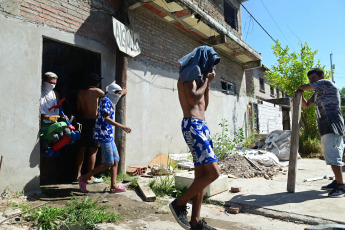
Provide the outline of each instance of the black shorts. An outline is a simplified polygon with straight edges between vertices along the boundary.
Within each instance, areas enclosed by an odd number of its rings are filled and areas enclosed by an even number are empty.
[[[90,119],[82,118],[80,123],[82,124],[81,137],[79,144],[80,146],[89,147],[99,147],[99,146],[98,142],[93,140],[94,126],[95,128],[96,119]]]

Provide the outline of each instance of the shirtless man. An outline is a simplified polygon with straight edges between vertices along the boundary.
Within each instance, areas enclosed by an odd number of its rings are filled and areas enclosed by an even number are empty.
[[[81,139],[79,142],[80,145],[78,150],[77,161],[77,178],[80,177],[85,153],[87,149],[89,150],[88,167],[88,171],[92,171],[94,169],[98,147],[98,143],[93,140],[93,133],[97,114],[98,104],[99,98],[104,97],[105,93],[100,89],[100,82],[102,78],[95,73],[90,74],[86,75],[86,80],[87,84],[85,88],[79,91],[77,97],[77,109],[81,119],[82,128]],[[90,179],[89,183],[99,183],[103,181],[102,178],[96,178],[92,176]]]
[[[204,73],[201,67],[201,78],[192,80],[183,78],[180,69],[180,76],[177,84],[180,104],[183,111],[184,117],[182,121],[182,132],[186,142],[192,154],[195,167],[195,179],[187,191],[180,197],[172,202],[169,206],[177,222],[185,229],[215,229],[212,227],[208,226],[204,219],[201,220],[200,216],[201,206],[204,194],[204,188],[218,178],[220,174],[216,156],[214,154],[212,141],[209,130],[205,121],[205,112],[207,109],[209,101],[209,84],[215,79],[215,74],[214,65],[218,63],[220,58],[211,62],[207,72]],[[191,199],[193,199],[191,221],[188,223],[187,214],[187,209],[186,205]],[[211,55],[215,55],[212,47],[198,47],[201,49],[212,49]],[[189,56],[194,59],[198,57],[198,48],[191,53],[196,51],[195,55]],[[184,62],[191,64],[193,61]],[[206,54],[200,54],[201,58]],[[190,69],[196,69],[192,65]],[[200,52],[207,52],[203,50]]]

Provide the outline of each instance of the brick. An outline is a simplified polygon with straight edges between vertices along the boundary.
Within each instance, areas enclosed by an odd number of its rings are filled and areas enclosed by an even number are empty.
[[[241,187],[231,187],[231,192],[233,193],[237,193],[241,191]]]
[[[26,18],[30,18],[29,19],[43,23],[44,21],[44,20],[36,15],[33,15],[22,12],[20,12],[20,15]]]
[[[70,21],[72,20],[65,19],[66,22],[72,24],[76,26],[79,26],[80,28],[81,24],[79,23],[74,22],[76,21]]]
[[[239,207],[229,207],[227,211],[228,213],[235,214],[239,214],[241,210],[240,209]]]
[[[38,15],[42,18],[55,22],[56,20],[53,18],[49,16],[42,13],[41,13]]]
[[[68,18],[72,20],[74,20],[74,17],[70,15],[63,12],[59,12],[59,16],[60,15],[63,17]]]
[[[69,31],[67,27],[66,29],[66,27],[59,24],[55,22],[49,21],[45,21],[45,23],[56,28],[63,30]]]
[[[42,8],[46,10],[55,14],[59,14],[57,13],[59,12],[54,9],[50,7],[45,5],[41,5],[41,9]]]
[[[37,12],[27,8],[23,7],[22,6],[21,11],[27,12],[25,13],[29,13],[34,15],[38,15],[38,13]]]
[[[69,24],[65,23],[64,21],[58,20],[56,22],[64,26],[69,27]]]
[[[126,169],[126,173],[130,175],[134,176],[138,175],[138,171],[137,168],[135,168],[127,167]]]

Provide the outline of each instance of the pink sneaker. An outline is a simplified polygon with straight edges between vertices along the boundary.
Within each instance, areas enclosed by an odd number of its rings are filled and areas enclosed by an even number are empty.
[[[87,183],[82,181],[79,177],[79,186],[80,190],[84,193],[87,193],[88,191],[86,187]]]
[[[126,192],[127,189],[123,187],[119,186],[115,189],[113,188],[114,189],[110,189],[109,193],[115,193]]]

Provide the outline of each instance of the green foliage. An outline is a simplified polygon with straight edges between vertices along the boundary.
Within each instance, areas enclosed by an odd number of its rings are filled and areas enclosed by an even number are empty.
[[[98,206],[96,201],[89,200],[86,196],[81,202],[76,198],[72,197],[72,200],[66,203],[65,207],[51,207],[46,205],[30,211],[27,216],[34,220],[34,225],[42,228],[43,229],[57,229],[63,226],[82,226],[86,229],[92,229],[92,226],[97,223],[108,222],[115,222],[119,220],[119,216],[114,214],[110,214],[105,211],[106,207],[105,206],[101,207]]]
[[[108,169],[103,172],[99,173],[96,177],[102,177],[104,181],[104,183],[110,185],[111,183],[111,181],[110,168]],[[117,182],[121,182],[125,179],[131,179],[132,177],[132,176],[126,173],[122,174],[124,173],[121,173],[117,174],[116,180]]]
[[[214,151],[218,158],[220,159],[224,157],[226,155],[232,154],[234,149],[235,148],[237,144],[241,143],[244,139],[244,132],[242,128],[235,130],[233,139],[230,136],[229,124],[227,120],[223,118],[221,122],[219,125],[222,129],[221,133],[216,133],[213,138],[214,142]]]
[[[273,52],[277,59],[277,63],[271,67],[270,71],[267,71],[265,76],[268,80],[269,84],[276,88],[280,88],[286,93],[292,96],[294,95],[294,92],[300,85],[309,83],[309,80],[307,76],[307,72],[311,69],[315,67],[323,69],[325,74],[325,79],[331,79],[331,71],[325,71],[325,65],[321,65],[320,60],[315,61],[314,58],[318,51],[312,51],[307,43],[303,44],[300,44],[301,48],[298,53],[294,52],[290,52],[289,46],[282,48],[278,40],[277,43],[272,46]],[[318,136],[317,126],[315,112],[314,108],[309,108],[302,111],[301,117],[302,119],[302,129],[306,136],[310,136],[312,140]],[[308,99],[313,93],[313,91],[305,91],[304,96]]]
[[[323,149],[319,138],[311,138],[310,136],[306,136],[306,135],[302,133],[302,135],[300,135],[299,142],[299,151],[302,157],[317,157],[322,158],[323,154]]]
[[[138,183],[138,179],[139,178],[135,177],[131,179],[131,184],[127,187],[130,189],[134,190],[139,186]]]
[[[166,195],[174,196],[172,197],[178,197],[182,195],[184,191],[179,190],[174,187],[175,175],[171,176],[173,177],[165,176],[158,176],[149,182],[149,186],[158,198]]]
[[[255,139],[254,132],[252,131],[249,136],[248,138],[244,139],[244,141],[242,142],[242,146],[245,150],[246,149],[254,147],[255,142],[257,139],[256,137]]]

